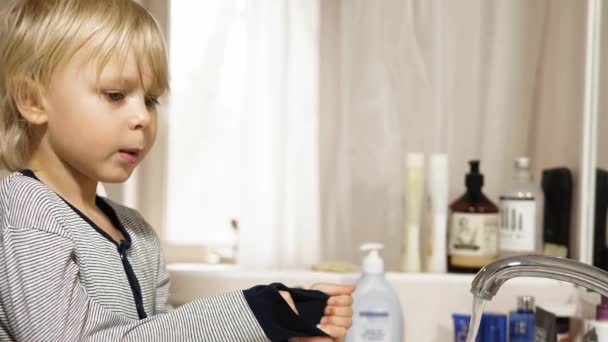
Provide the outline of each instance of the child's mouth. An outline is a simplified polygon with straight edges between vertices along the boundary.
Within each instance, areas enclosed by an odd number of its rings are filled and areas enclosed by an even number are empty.
[[[129,164],[133,164],[137,163],[138,158],[139,154],[139,150],[133,149],[121,149],[123,150],[119,150],[119,152],[123,160],[127,162]]]

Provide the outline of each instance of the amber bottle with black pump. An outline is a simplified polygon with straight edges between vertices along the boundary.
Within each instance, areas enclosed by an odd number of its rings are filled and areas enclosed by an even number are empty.
[[[478,160],[469,161],[470,171],[466,176],[466,193],[450,205],[448,260],[448,271],[456,273],[476,273],[487,264],[495,260],[498,254],[498,234],[499,210],[497,206],[483,194],[484,176],[480,172]]]

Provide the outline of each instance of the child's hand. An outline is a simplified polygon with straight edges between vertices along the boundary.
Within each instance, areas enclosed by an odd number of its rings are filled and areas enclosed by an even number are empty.
[[[287,303],[293,311],[297,314],[299,314],[291,295],[288,291],[284,291],[280,290],[279,293]]]
[[[314,284],[311,289],[322,291],[330,296],[328,300],[324,315],[318,327],[333,338],[326,341],[336,340],[345,337],[347,331],[352,325],[352,318],[353,312],[352,307],[353,301],[352,294],[355,289],[354,285],[320,284]],[[307,341],[325,341],[322,339],[312,339]]]
[[[331,342],[340,341],[345,337],[347,329],[351,327],[353,311],[352,308],[353,301],[352,294],[355,289],[355,285],[319,284],[314,284],[311,289],[320,291],[329,295],[325,312],[318,327],[331,337],[303,337],[290,339],[289,342]],[[296,313],[295,305],[288,292],[283,291],[279,291],[283,297]]]

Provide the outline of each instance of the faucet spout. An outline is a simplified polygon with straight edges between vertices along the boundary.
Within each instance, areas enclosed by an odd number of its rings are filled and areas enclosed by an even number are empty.
[[[567,282],[587,288],[604,296],[608,297],[608,273],[595,267],[573,260],[561,258],[537,255],[527,255],[503,258],[489,264],[479,271],[472,283],[471,293],[475,296],[485,300],[491,300],[503,284],[510,279],[518,277],[534,277],[549,278]]]

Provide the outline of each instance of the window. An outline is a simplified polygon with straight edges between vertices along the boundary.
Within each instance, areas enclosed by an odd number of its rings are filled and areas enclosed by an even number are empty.
[[[169,122],[166,231],[165,236],[171,246],[183,246],[230,250],[237,241],[240,263],[269,266],[298,265],[316,262],[319,252],[318,139],[318,81],[317,6],[316,2],[216,0],[200,2],[171,1],[170,60],[172,91],[169,101]],[[233,235],[233,222],[238,222],[238,242]]]

